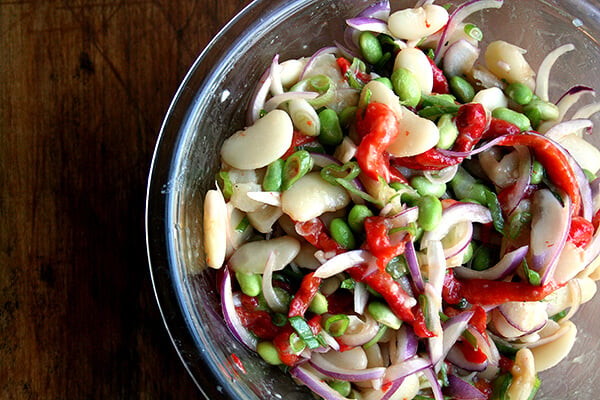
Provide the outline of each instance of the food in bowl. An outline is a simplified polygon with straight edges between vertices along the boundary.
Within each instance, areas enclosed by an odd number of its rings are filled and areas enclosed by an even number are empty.
[[[409,9],[391,11],[388,2],[377,2],[349,21],[346,42],[321,49],[310,57],[281,61],[277,55],[256,88],[248,114],[248,126],[225,140],[221,150],[222,167],[217,177],[219,187],[206,193],[204,217],[206,264],[222,271],[221,294],[224,316],[233,334],[271,364],[284,366],[297,379],[323,398],[533,398],[539,384],[537,373],[555,365],[567,355],[576,338],[576,327],[569,318],[594,295],[600,237],[597,233],[599,151],[583,138],[597,105],[584,106],[566,119],[569,109],[593,89],[582,86],[571,87],[555,104],[548,100],[550,68],[574,47],[567,43],[550,53],[535,74],[518,44],[497,40],[482,46],[482,28],[464,22],[469,15],[488,7],[500,7],[503,2],[480,0],[449,9],[424,1]]]

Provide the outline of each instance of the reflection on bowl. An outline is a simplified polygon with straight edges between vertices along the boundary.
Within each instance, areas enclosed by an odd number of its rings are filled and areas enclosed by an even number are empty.
[[[194,380],[208,399],[265,399],[269,398],[308,399],[312,396],[278,369],[268,366],[233,338],[224,323],[215,284],[216,272],[205,267],[203,248],[202,215],[204,193],[214,186],[214,177],[219,165],[219,149],[226,136],[243,127],[252,88],[277,52],[283,60],[312,54],[316,50],[343,38],[344,19],[355,15],[373,1],[360,0],[259,0],[252,3],[228,24],[211,43],[194,64],[178,91],[166,117],[156,149],[148,189],[147,210],[147,244],[155,290],[164,319],[176,348]],[[501,9],[478,13],[469,19],[484,28],[485,40],[503,39],[529,50],[527,58],[535,70],[548,52],[565,43],[572,43],[578,48],[553,68],[551,77],[550,100],[556,100],[566,89],[578,83],[600,89],[600,11],[591,2],[547,0],[525,1],[507,0]],[[599,344],[600,319],[592,317],[600,310],[600,300],[596,299],[582,307],[575,320],[579,329],[578,340],[568,359],[555,368],[542,374],[543,385],[538,399],[597,399],[595,384],[600,372]],[[414,2],[392,2],[392,9],[409,6]],[[600,130],[596,129],[592,142],[600,145]]]

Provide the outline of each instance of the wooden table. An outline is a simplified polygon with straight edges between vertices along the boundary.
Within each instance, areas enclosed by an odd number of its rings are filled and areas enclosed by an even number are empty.
[[[147,266],[143,223],[146,179],[156,138],[171,98],[189,66],[219,28],[249,0],[201,0],[107,1],[89,0],[55,1],[0,0],[0,399],[192,399],[201,397],[179,360],[165,330],[155,300]]]

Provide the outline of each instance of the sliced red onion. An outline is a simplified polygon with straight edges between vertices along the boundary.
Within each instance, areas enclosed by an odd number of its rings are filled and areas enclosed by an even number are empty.
[[[390,228],[405,227],[412,223],[417,221],[418,217],[418,207],[411,207],[403,210],[394,216],[389,219],[390,224]]]
[[[421,241],[421,249],[428,248],[429,242],[442,240],[448,233],[452,226],[460,222],[467,221],[484,224],[492,222],[492,217],[489,209],[482,205],[474,203],[462,203],[458,202],[444,209],[442,214],[442,218],[437,227],[433,230],[425,233]]]
[[[281,68],[279,64],[279,54],[275,54],[272,63],[270,70],[271,84],[270,88],[271,94],[275,95],[279,95],[284,93],[284,89],[281,80],[280,71],[281,73]],[[266,104],[265,107],[266,109]]]
[[[323,338],[323,340],[332,350],[336,351],[340,351],[340,346],[336,339],[325,331],[326,330],[320,330],[322,331],[318,334]]]
[[[445,394],[457,400],[485,400],[489,397],[483,393],[474,386],[469,383],[461,378],[452,374],[448,375],[448,379],[449,385],[446,389]]]
[[[336,46],[329,46],[320,49],[315,52],[308,61],[305,66],[299,78],[300,81],[303,80],[310,69],[321,55],[330,54],[334,54],[338,51]]]
[[[451,318],[444,323],[442,327],[443,327],[444,336],[443,337],[443,350],[442,359],[447,355],[451,347],[455,344],[458,339],[462,334],[466,328],[470,320],[474,313],[473,311],[465,311]]]
[[[236,311],[233,297],[231,275],[229,268],[225,267],[223,270],[223,276],[220,289],[222,311],[227,326],[236,339],[247,347],[252,350],[256,350],[257,339],[243,325],[239,316]]]
[[[272,282],[273,266],[274,266],[275,256],[274,252],[271,252],[267,258],[263,274],[262,281],[262,289],[263,295],[267,304],[269,308],[276,312],[283,313],[287,313],[287,307],[281,300],[274,290]]]
[[[543,302],[508,302],[500,305],[496,308],[497,312],[501,314],[507,323],[511,326],[524,334],[530,334],[538,331],[544,327],[548,320],[548,316],[545,310],[546,306]]]
[[[404,255],[406,259],[411,276],[417,290],[422,293],[424,290],[424,281],[420,269],[413,241],[409,240],[406,245]]]
[[[428,381],[429,381],[433,395],[435,400],[444,400],[442,389],[435,372],[433,368],[428,368],[422,371]]]
[[[277,207],[281,206],[281,193],[279,192],[251,191],[246,193],[249,198],[262,203]]]
[[[353,54],[359,55],[360,51],[358,44],[358,37],[360,32],[353,28],[347,26],[344,32],[344,43],[346,48]],[[349,59],[353,59],[353,57]]]
[[[281,104],[291,100],[298,99],[303,99],[307,100],[316,98],[319,94],[316,92],[309,92],[311,91],[303,92],[300,91],[296,92],[287,92],[276,95],[272,97],[266,101],[263,108],[267,113],[279,107]]]
[[[503,5],[503,0],[470,0],[459,6],[449,17],[448,23],[444,29],[437,47],[435,51],[435,62],[439,63],[444,55],[449,45],[448,41],[458,26],[465,18],[478,11],[489,8],[499,8]]]
[[[545,101],[549,101],[548,94],[549,79],[551,68],[555,63],[558,58],[567,52],[574,50],[575,48],[573,44],[566,44],[561,46],[547,54],[540,65],[536,79],[536,95],[541,99]]]
[[[350,323],[346,332],[346,333],[338,338],[341,343],[350,346],[362,346],[373,338],[379,332],[380,326],[368,313],[363,314],[365,321],[354,315],[349,315]]]
[[[424,171],[424,175],[430,182],[438,184],[447,183],[453,179],[458,171],[459,165],[456,165],[447,167],[438,171]]]
[[[514,211],[523,198],[530,183],[533,169],[533,158],[530,149],[525,146],[515,146],[515,150],[519,157],[518,178],[514,184],[505,190],[508,190],[507,196],[504,197],[504,201],[502,205],[503,210],[509,215]]]
[[[544,135],[549,138],[553,140],[558,141],[565,136],[584,130],[592,128],[593,124],[591,120],[587,119],[574,119],[562,122],[555,125],[548,130]]]
[[[359,31],[368,31],[380,33],[390,34],[387,25],[386,21],[374,18],[364,17],[357,17],[355,18],[347,19],[346,22],[348,26]]]
[[[469,222],[465,221],[454,225],[454,231],[458,229],[462,229],[464,231],[460,231],[460,236],[454,242],[449,245],[443,241],[442,242],[444,245],[449,247],[444,247],[444,255],[447,261],[448,260],[460,254],[465,250],[472,240],[473,234],[473,225]]]
[[[477,329],[470,325],[467,328],[467,330],[475,339],[477,343],[477,347],[486,355],[488,364],[488,369],[491,367],[497,368],[499,364],[500,358],[500,354],[494,342],[487,337],[487,330],[485,335],[483,334]]]
[[[552,276],[561,252],[565,245],[567,239],[571,221],[571,202],[569,196],[563,196],[564,206],[556,199],[550,190],[546,189],[540,189],[533,196],[532,216],[530,242],[530,248],[532,256],[531,264],[531,268],[539,272],[542,278],[542,284],[545,284]]]
[[[388,19],[391,9],[390,2],[386,0],[382,1],[379,1],[367,7],[356,16],[359,17],[363,17],[379,19],[384,20],[384,21]]]
[[[571,107],[584,95],[588,93],[595,97],[595,92],[593,88],[586,86],[581,85],[577,85],[572,87],[560,97],[556,104],[559,110],[559,116],[557,122],[562,121],[564,117]]]
[[[315,270],[314,276],[318,278],[328,278],[338,274],[356,265],[369,262],[373,257],[367,250],[354,250],[342,253],[332,258]]]
[[[391,399],[404,382],[405,378],[401,378],[397,380],[392,382],[391,384],[387,389],[384,394],[380,399],[381,400],[387,400]]]
[[[311,156],[313,160],[314,165],[321,168],[334,164],[340,166],[342,165],[342,163],[332,156],[327,154],[317,153],[311,153]]]
[[[353,382],[373,380],[382,378],[387,369],[383,367],[366,368],[358,370],[354,369],[340,367],[330,362],[321,355],[317,353],[318,354],[313,354],[309,361],[310,365],[318,371],[325,375],[338,380],[348,381]]]
[[[448,353],[446,357],[447,361],[460,368],[467,371],[471,371],[481,372],[486,369],[488,364],[487,359],[480,363],[477,363],[467,359],[461,349],[457,346],[453,346]]]
[[[299,380],[315,393],[322,397],[323,399],[328,400],[347,400],[341,394],[332,388],[325,382],[319,378],[319,377],[302,366],[296,366],[289,371],[291,375]]]
[[[447,50],[443,60],[443,70],[446,76],[451,77],[464,75],[470,71],[479,56],[480,50],[475,46],[466,40],[465,39],[461,39],[451,45]]]
[[[354,311],[358,314],[363,314],[368,302],[369,295],[366,284],[362,282],[356,282],[354,288],[353,298],[354,302]]]
[[[416,335],[412,329],[408,329],[404,323],[398,331],[395,338],[396,342],[396,351],[395,358],[392,362],[392,364],[396,364],[407,360],[415,356],[416,356],[418,348],[418,339]]]
[[[389,366],[386,371],[383,379],[383,383],[392,382],[425,369],[431,367],[431,363],[428,359],[416,356],[400,363]]]
[[[592,115],[598,112],[600,112],[600,103],[596,102],[597,103],[592,103],[582,107],[574,113],[572,119],[587,119],[591,118]]]
[[[259,84],[256,86],[254,91],[251,97],[250,106],[247,113],[246,118],[246,123],[248,126],[252,125],[259,119],[261,110],[263,109],[272,84],[272,80],[269,67],[263,74],[259,80]]]
[[[458,278],[465,279],[475,279],[498,280],[502,280],[512,274],[515,270],[522,262],[529,250],[529,246],[523,246],[505,254],[497,264],[485,270],[481,271],[474,270],[469,268],[460,266],[453,268],[454,273]]]
[[[337,47],[340,54],[342,56],[347,59],[351,60],[355,58],[360,58],[360,55],[355,51],[349,48],[345,45],[337,41],[334,41],[335,46]],[[351,28],[347,28],[347,31],[352,32],[350,31],[355,31],[355,30]]]

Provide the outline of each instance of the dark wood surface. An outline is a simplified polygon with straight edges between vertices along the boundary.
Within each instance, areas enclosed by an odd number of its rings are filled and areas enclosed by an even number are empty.
[[[249,0],[83,0],[55,1],[0,0],[0,399],[192,399],[201,397],[179,360],[165,330],[154,297],[147,266],[143,222],[146,178],[160,125],[172,97],[189,66],[211,38]]]

